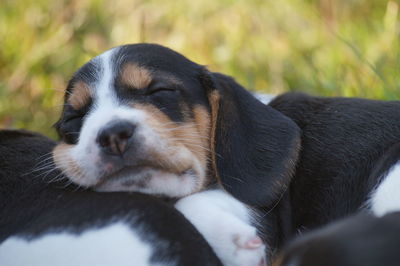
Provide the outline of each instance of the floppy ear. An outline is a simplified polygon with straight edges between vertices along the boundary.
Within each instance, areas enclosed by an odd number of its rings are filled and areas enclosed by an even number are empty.
[[[289,185],[297,160],[300,144],[300,129],[293,121],[278,111],[256,99],[253,95],[238,84],[230,77],[217,73],[207,73],[203,77],[203,85],[207,88],[212,120],[211,145],[214,149],[212,161],[214,173],[225,190],[244,203],[254,206],[267,207],[276,204]]]

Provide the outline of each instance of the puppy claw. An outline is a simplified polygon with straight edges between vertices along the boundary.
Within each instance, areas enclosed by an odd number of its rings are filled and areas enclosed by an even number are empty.
[[[256,249],[262,246],[263,244],[263,243],[260,237],[256,236],[252,236],[251,238],[248,238],[248,236],[237,235],[234,237],[234,241],[238,248],[247,249]]]
[[[262,246],[263,244],[262,240],[257,236],[247,241],[243,247],[243,248],[250,249],[256,249]]]
[[[266,266],[265,251],[265,247],[263,242],[260,237],[259,237],[253,232],[249,232],[246,234],[236,234],[233,241],[236,247],[236,251],[234,256],[235,258],[234,263],[226,264],[227,265],[255,266]]]

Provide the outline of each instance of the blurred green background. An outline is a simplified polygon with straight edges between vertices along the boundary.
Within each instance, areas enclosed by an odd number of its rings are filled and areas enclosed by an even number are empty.
[[[26,128],[42,132],[49,136],[56,136],[51,126],[57,119],[62,105],[63,90],[69,78],[76,69],[92,57],[114,46],[127,43],[144,42],[154,42],[173,48],[198,63],[208,65],[210,69],[232,75],[243,85],[249,89],[269,93],[278,93],[295,90],[326,96],[355,96],[382,99],[400,99],[400,39],[399,2],[379,0],[248,0],[244,1],[222,0],[180,0],[172,1],[150,0],[117,0],[111,1],[89,0],[56,1],[48,0],[0,0],[0,127]]]

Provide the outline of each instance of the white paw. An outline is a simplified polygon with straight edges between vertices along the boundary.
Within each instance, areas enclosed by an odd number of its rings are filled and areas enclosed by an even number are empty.
[[[265,246],[262,241],[261,238],[256,235],[248,236],[238,234],[234,237],[234,241],[236,245],[236,253],[232,256],[234,259],[230,265],[247,265],[262,266],[266,265],[265,250]]]
[[[266,265],[265,250],[265,246],[262,241],[257,235],[255,227],[251,226],[249,211],[244,205],[226,193],[218,191],[206,191],[189,196],[178,201],[175,207],[192,223],[208,242],[221,261],[226,266],[262,266]]]

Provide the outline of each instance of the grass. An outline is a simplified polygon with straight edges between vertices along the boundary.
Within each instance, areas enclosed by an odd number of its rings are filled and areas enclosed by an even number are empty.
[[[365,0],[285,0],[281,1],[257,0],[238,1],[228,0],[204,0],[200,1],[184,0],[171,1],[151,0],[116,0],[112,2],[93,0],[52,1],[48,0],[3,0],[0,12],[0,38],[2,45],[0,52],[0,127],[25,128],[38,131],[50,136],[55,136],[51,126],[57,119],[61,108],[64,88],[69,78],[76,69],[92,57],[114,46],[127,43],[154,42],[173,48],[198,63],[207,65],[212,70],[222,72],[233,76],[248,89],[270,93],[279,93],[296,90],[322,96],[352,96],[391,100],[400,98],[400,38],[399,3],[395,1]]]

